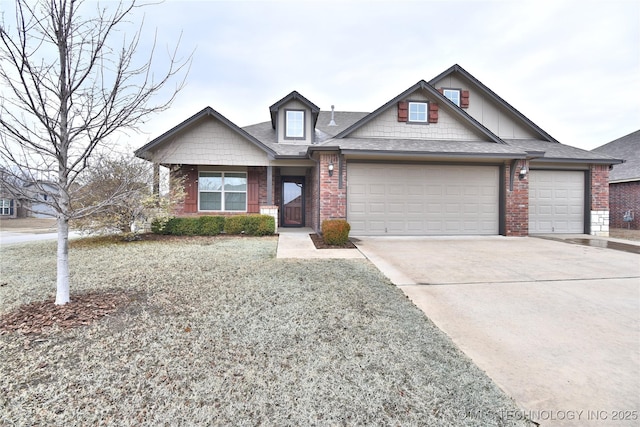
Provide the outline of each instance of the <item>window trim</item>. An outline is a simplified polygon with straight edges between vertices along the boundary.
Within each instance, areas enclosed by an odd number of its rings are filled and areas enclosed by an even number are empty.
[[[417,101],[407,100],[407,123],[418,124],[429,124],[429,101]],[[412,104],[423,104],[425,107],[425,120],[411,120],[411,108]]]
[[[248,171],[220,170],[202,170],[198,172],[198,199],[197,204],[198,212],[213,212],[236,213],[248,213]],[[202,173],[217,173],[221,174],[222,182],[221,191],[203,190],[200,189],[200,181]],[[226,174],[243,174],[245,178],[245,191],[225,191],[225,185],[224,178]],[[236,193],[245,194],[245,203],[244,210],[227,210],[225,204],[225,193]],[[221,193],[221,198],[220,203],[221,209],[217,210],[201,209],[201,193]]]
[[[284,126],[284,139],[289,140],[306,140],[306,110],[302,109],[285,109]],[[292,113],[296,112],[298,113],[302,113],[302,136],[289,136],[288,133],[289,129],[288,125],[289,119],[289,115],[290,111]]]
[[[13,199],[5,198],[0,198],[0,216],[12,216],[13,214]]]
[[[443,88],[443,96],[459,107],[461,106],[462,93],[462,89],[454,88]],[[458,96],[457,98],[458,98],[457,102],[454,101],[446,95],[446,91],[457,92]]]

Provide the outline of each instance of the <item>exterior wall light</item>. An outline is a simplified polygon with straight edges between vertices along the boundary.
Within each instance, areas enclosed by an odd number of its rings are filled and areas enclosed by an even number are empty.
[[[334,167],[333,163],[329,163],[328,167],[328,171],[330,178],[333,175]]]
[[[521,180],[525,178],[528,172],[526,165],[520,169],[519,175],[519,179]]]

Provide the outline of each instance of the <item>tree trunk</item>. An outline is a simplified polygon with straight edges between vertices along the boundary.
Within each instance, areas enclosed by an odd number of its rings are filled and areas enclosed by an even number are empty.
[[[69,291],[69,253],[68,248],[69,220],[59,213],[57,221],[58,236],[57,243],[57,273],[56,296],[55,305],[63,305],[70,302]]]

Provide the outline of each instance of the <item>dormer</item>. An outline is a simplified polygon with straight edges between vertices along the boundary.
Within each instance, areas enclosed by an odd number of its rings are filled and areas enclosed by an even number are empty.
[[[301,144],[310,144],[314,143],[315,126],[317,121],[320,109],[315,105],[296,91],[293,91],[270,107],[271,120],[273,129],[275,129],[278,143]]]

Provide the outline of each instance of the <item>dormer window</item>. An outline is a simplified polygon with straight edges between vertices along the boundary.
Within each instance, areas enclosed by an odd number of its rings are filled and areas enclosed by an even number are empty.
[[[305,111],[301,110],[286,110],[285,123],[285,138],[290,139],[305,139]]]
[[[444,89],[443,91],[443,95],[454,103],[455,105],[460,106],[461,95],[461,91],[456,89]]]
[[[429,110],[427,102],[408,102],[408,122],[423,123],[428,123],[428,110]]]

